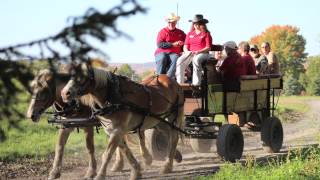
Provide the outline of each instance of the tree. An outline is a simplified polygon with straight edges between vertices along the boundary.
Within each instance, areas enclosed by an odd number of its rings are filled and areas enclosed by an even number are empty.
[[[305,86],[308,94],[311,95],[315,95],[319,96],[320,94],[320,78],[319,74],[320,66],[320,56],[315,56],[313,57],[309,57],[307,60],[307,69],[305,75]]]
[[[142,80],[152,75],[155,75],[155,71],[153,70],[146,70],[148,71],[144,71],[140,76]]]
[[[284,94],[289,96],[292,95],[300,95],[300,94],[304,89],[302,85],[299,81],[299,80],[295,78],[291,75],[290,75],[286,77],[285,80],[286,83],[284,83]]]
[[[119,69],[118,69],[116,73],[120,75],[126,76],[135,81],[140,81],[141,79],[135,72],[131,67],[129,64],[124,64],[122,65],[121,65]]]
[[[71,25],[64,28],[57,34],[29,42],[7,47],[0,48],[0,120],[8,119],[10,123],[16,125],[15,120],[18,118],[13,118],[12,114],[18,115],[20,118],[24,116],[24,114],[20,112],[11,105],[18,103],[17,94],[21,89],[28,89],[29,81],[33,79],[32,68],[32,63],[29,63],[30,67],[17,61],[22,59],[30,61],[42,59],[48,61],[50,69],[54,70],[55,66],[54,63],[60,61],[73,61],[87,62],[91,57],[107,56],[104,52],[100,50],[98,46],[90,43],[93,39],[104,44],[111,37],[113,38],[123,36],[130,38],[131,37],[117,28],[115,23],[118,18],[131,16],[137,13],[143,13],[147,10],[134,0],[121,0],[120,3],[106,12],[101,12],[94,8],[90,8],[85,12],[83,16],[68,18]],[[28,51],[22,51],[26,48],[33,48],[38,50],[39,54],[29,54]],[[54,47],[63,46],[66,53],[60,52]],[[0,126],[0,137],[4,137],[2,133]]]
[[[298,79],[301,72],[304,72],[304,68],[303,64],[307,55],[304,51],[305,51],[305,47],[306,41],[303,36],[299,34],[299,29],[296,27],[288,25],[284,26],[277,25],[273,25],[267,29],[259,35],[252,37],[250,43],[259,45],[263,42],[269,42],[271,46],[272,51],[278,56],[280,62],[281,72],[285,75],[292,75],[292,77]]]

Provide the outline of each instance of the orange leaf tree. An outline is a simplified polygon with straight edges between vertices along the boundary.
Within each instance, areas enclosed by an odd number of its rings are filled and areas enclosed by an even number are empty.
[[[250,43],[258,45],[260,48],[261,43],[266,41],[270,43],[272,51],[276,54],[280,61],[281,72],[287,76],[289,75],[299,80],[300,73],[304,71],[303,63],[307,55],[304,51],[305,51],[305,47],[306,41],[303,36],[299,34],[299,28],[293,26],[287,25],[283,26],[277,25],[273,25],[267,29],[259,35],[255,36],[250,39]]]

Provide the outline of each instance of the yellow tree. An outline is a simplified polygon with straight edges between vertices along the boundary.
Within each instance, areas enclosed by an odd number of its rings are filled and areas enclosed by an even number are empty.
[[[287,76],[287,74],[297,79],[299,78],[300,73],[304,71],[303,63],[307,55],[304,51],[305,51],[305,47],[306,41],[303,36],[299,34],[299,28],[292,26],[288,25],[282,26],[278,25],[274,25],[269,27],[263,32],[259,35],[255,36],[250,39],[250,42],[259,46],[263,42],[269,42],[271,46],[272,51],[277,55],[280,61],[281,72]]]

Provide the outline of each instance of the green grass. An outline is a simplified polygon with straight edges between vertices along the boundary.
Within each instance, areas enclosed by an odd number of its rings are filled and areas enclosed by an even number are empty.
[[[210,176],[206,176],[198,178],[200,180],[234,180],[290,180],[313,180],[320,179],[320,148],[311,148],[309,149],[299,150],[297,151],[289,152],[288,156],[284,159],[275,161],[269,161],[268,163],[260,164],[250,159],[249,158],[246,162],[244,166],[239,163],[233,164],[227,164],[221,167],[221,169],[215,174]]]
[[[288,109],[289,110],[304,113],[308,111],[309,110],[309,106],[306,103],[306,101],[308,101],[312,99],[320,99],[320,98],[316,97],[304,96],[281,96],[279,99],[279,103],[278,103],[280,110]]]
[[[7,140],[1,143],[0,144],[0,161],[11,161],[27,157],[28,158],[41,158],[53,153],[54,151],[55,143],[58,137],[58,129],[54,126],[48,124],[43,118],[39,123],[34,123],[29,120],[25,120],[21,121],[20,126],[22,128],[18,129],[14,128],[6,129]],[[83,130],[80,129],[80,133],[79,134],[76,129],[70,135],[65,151],[67,154],[74,153],[80,153],[85,151],[85,140]],[[106,135],[102,129],[99,134],[95,133],[95,147],[98,149],[103,149],[106,145]]]
[[[310,110],[310,108],[307,102],[313,99],[317,99],[320,100],[320,97],[308,96],[280,96],[279,101],[278,101],[275,113],[275,115],[279,117],[282,121],[286,122],[295,121],[299,119],[302,115]],[[274,100],[277,101],[277,99]]]

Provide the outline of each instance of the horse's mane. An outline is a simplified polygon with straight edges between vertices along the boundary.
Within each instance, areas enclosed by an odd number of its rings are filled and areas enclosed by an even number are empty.
[[[107,85],[107,81],[108,71],[104,70],[100,68],[97,68],[93,67],[94,79],[96,88],[102,87],[106,87]]]
[[[107,71],[101,68],[99,68],[93,67],[92,69],[94,74],[95,88],[103,87],[107,86]],[[87,94],[80,97],[81,104],[82,103],[91,107],[94,107],[95,103],[96,102],[94,97],[90,94]]]

